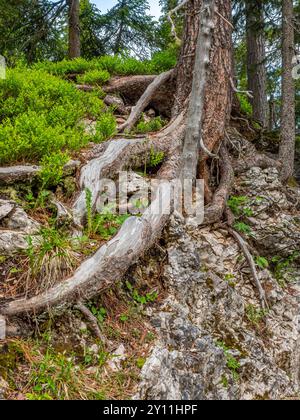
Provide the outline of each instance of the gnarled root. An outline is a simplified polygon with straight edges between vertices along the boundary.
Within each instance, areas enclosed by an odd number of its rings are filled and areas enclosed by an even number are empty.
[[[269,306],[267,301],[265,292],[258,277],[258,276],[254,260],[248,248],[247,244],[240,234],[230,227],[227,227],[228,232],[235,238],[241,249],[247,261],[250,268],[252,277],[254,281],[254,285],[256,286],[259,296],[259,298],[261,305],[262,309],[265,310],[269,309]]]
[[[161,74],[154,79],[152,83],[148,86],[146,90],[141,97],[135,107],[133,107],[132,111],[128,119],[124,124],[119,127],[119,131],[122,132],[126,130],[131,131],[133,127],[140,117],[145,108],[147,107],[157,91],[172,75],[174,73],[174,69]]]
[[[221,178],[219,186],[214,195],[212,201],[212,203],[205,208],[204,224],[212,224],[221,220],[223,214],[225,209],[231,186],[233,182],[234,178],[234,173],[226,146],[222,143],[220,150],[220,160]]]

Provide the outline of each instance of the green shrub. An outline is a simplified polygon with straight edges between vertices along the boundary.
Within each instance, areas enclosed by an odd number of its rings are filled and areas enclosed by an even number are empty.
[[[91,70],[81,75],[77,76],[77,82],[82,84],[95,85],[101,85],[107,82],[110,78],[110,73],[106,70]]]
[[[114,135],[116,131],[117,127],[116,119],[112,113],[110,112],[106,112],[101,115],[97,121],[96,128],[96,135],[94,139],[94,141],[99,142],[105,141]]]
[[[90,139],[84,132],[83,128],[79,123],[86,115],[97,119],[103,111],[103,101],[94,93],[79,92],[72,84],[41,71],[25,69],[15,69],[7,71],[7,79],[0,81],[0,164],[8,164],[13,162],[24,161],[38,163],[43,157],[62,151],[70,151],[77,150],[88,143]]]
[[[253,110],[252,106],[249,101],[247,97],[243,94],[237,93],[239,99],[242,113],[248,116],[252,116],[253,112]]]
[[[61,182],[63,175],[64,171],[64,167],[69,160],[69,156],[65,153],[59,152],[48,156],[44,156],[41,163],[42,164],[42,168],[40,172],[40,177],[42,184],[42,189],[46,189],[57,186]]]
[[[158,117],[154,117],[156,118],[149,120],[151,121],[146,122],[143,117],[137,125],[135,131],[135,132],[143,134],[150,132],[155,132],[161,130],[164,125],[164,122],[160,116]]]

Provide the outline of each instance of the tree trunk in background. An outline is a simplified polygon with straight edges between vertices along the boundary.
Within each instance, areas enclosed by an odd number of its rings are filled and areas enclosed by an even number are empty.
[[[79,18],[80,10],[80,0],[68,0],[69,12],[68,11],[69,17],[69,58],[72,59],[80,57],[81,53],[80,48],[80,22]]]
[[[293,176],[294,170],[295,146],[295,82],[292,76],[292,71],[293,67],[292,60],[294,56],[294,38],[293,17],[294,13],[292,0],[282,0],[282,64],[283,68],[282,81],[282,98],[281,121],[281,141],[279,155],[282,165],[281,177],[283,181],[287,181],[289,177]]]
[[[263,0],[245,0],[246,10],[246,22],[247,44],[247,64],[248,86],[248,90],[253,92],[253,98],[251,101],[253,108],[253,118],[261,123],[265,128],[267,124],[267,104],[266,85],[267,81],[266,76],[265,57],[266,59],[265,48],[264,23],[263,8]]]

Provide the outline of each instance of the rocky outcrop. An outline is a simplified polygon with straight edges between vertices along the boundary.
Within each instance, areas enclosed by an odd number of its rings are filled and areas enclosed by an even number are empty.
[[[261,310],[258,297],[246,262],[236,242],[223,227],[214,226],[191,230],[178,216],[174,216],[165,237],[168,261],[164,269],[163,278],[168,290],[168,296],[159,310],[151,314],[151,319],[160,337],[142,371],[142,379],[136,398],[147,399],[247,400],[264,399],[289,399],[299,397],[300,352],[299,315],[300,278],[296,274],[284,288],[279,285],[273,270],[258,268],[259,277],[271,308],[267,313]],[[290,194],[280,183],[277,170],[253,168],[240,176],[235,185],[235,194],[247,196],[253,213],[249,221],[252,231],[248,241],[259,250],[257,255],[263,255],[270,260],[275,256],[287,259],[299,246],[299,215],[290,199]]]
[[[40,227],[39,223],[29,217],[25,211],[13,201],[9,200],[0,200],[0,253],[5,255],[10,254],[16,251],[22,250],[28,248],[28,243],[26,239],[29,235],[37,234]]]

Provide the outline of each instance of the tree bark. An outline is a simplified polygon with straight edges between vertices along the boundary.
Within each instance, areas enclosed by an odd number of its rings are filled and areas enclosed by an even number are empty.
[[[173,109],[173,116],[177,116],[186,106],[186,100],[190,95],[192,87],[196,47],[199,30],[199,23],[201,4],[202,6],[202,0],[190,0],[185,7],[186,9],[184,33],[179,61],[176,68],[177,78],[176,86],[175,103]]]
[[[261,123],[263,127],[267,127],[267,106],[266,83],[267,83],[265,61],[266,57],[265,50],[264,22],[263,9],[263,0],[246,0],[246,21],[247,43],[247,64],[248,86],[248,90],[252,92],[253,98],[250,100],[253,108],[253,118]]]
[[[210,152],[218,149],[225,136],[225,129],[229,122],[231,113],[232,103],[232,92],[230,80],[232,79],[233,69],[232,41],[231,12],[231,0],[216,0],[216,11],[214,19],[214,30],[212,44],[209,61],[209,69],[205,93],[204,115],[202,137],[206,149]],[[208,154],[201,149],[199,163],[199,177],[205,180],[205,193],[206,203],[208,203],[213,199],[209,184],[210,171],[207,166]]]
[[[81,53],[80,38],[80,22],[79,18],[80,10],[80,0],[68,0],[69,12],[69,58],[74,59],[80,57]]]
[[[286,181],[293,175],[294,171],[295,145],[295,83],[292,76],[292,72],[293,66],[292,61],[294,54],[294,36],[293,19],[294,13],[292,0],[283,0],[282,5],[282,63],[283,67],[282,82],[282,98],[281,121],[281,141],[279,153],[279,157],[282,163],[281,177],[282,181]]]

